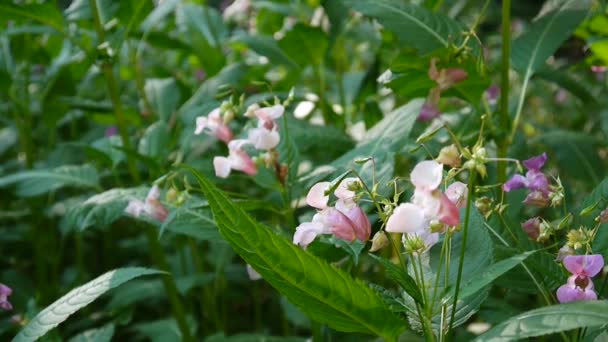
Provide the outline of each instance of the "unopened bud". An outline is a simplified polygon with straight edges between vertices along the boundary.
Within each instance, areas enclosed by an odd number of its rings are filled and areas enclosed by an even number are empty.
[[[581,227],[577,230],[572,230],[568,232],[567,237],[567,245],[575,250],[577,250],[590,243],[591,236],[590,235],[588,229],[584,227]]]
[[[426,248],[426,246],[422,238],[417,235],[410,235],[404,234],[403,236],[403,240],[402,240],[407,254],[419,254],[423,252]]]
[[[379,250],[387,246],[389,243],[388,237],[384,231],[379,231],[373,236],[372,241],[372,245],[369,251],[374,252]]]
[[[436,160],[440,163],[446,165],[453,167],[457,167],[461,165],[460,154],[457,147],[454,144],[444,147],[440,150],[439,155]]]
[[[175,203],[179,195],[179,193],[175,188],[171,187],[167,192],[165,198],[166,201],[170,203]]]
[[[249,118],[254,118],[255,116],[255,111],[259,109],[261,107],[256,103],[249,105],[244,115]]]
[[[537,239],[537,241],[542,242],[547,241],[553,234],[555,230],[554,229],[551,225],[551,224],[546,221],[542,220],[539,227],[540,229],[540,233]]]
[[[475,207],[479,210],[481,214],[487,217],[488,215],[492,210],[492,199],[486,196],[482,196],[484,197],[480,197],[475,200]]]
[[[607,223],[608,221],[608,208],[601,211],[599,216],[598,217],[598,221],[601,223]]]
[[[532,240],[536,240],[539,238],[541,221],[539,217],[533,217],[535,218],[531,218],[526,221],[522,223],[522,228],[526,233]]]

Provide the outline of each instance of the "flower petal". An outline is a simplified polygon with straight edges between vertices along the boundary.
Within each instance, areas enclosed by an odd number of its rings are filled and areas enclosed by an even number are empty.
[[[330,187],[331,183],[329,182],[321,182],[314,184],[309,191],[306,197],[306,203],[310,206],[319,209],[323,209],[327,208],[327,203],[329,199],[329,195],[325,195],[325,191]]]
[[[127,206],[124,211],[129,214],[135,217],[139,217],[144,210],[145,206],[145,203],[139,200],[135,199],[129,201]]]
[[[270,150],[274,148],[279,145],[280,139],[280,135],[276,129],[269,130],[264,127],[260,127],[258,128],[254,128],[249,130],[248,134],[248,138],[256,149],[265,150]]]
[[[546,153],[542,153],[541,155],[533,157],[524,161],[523,160],[523,165],[529,170],[533,170],[538,171],[543,167],[546,162],[548,157]]]
[[[208,118],[205,116],[200,116],[196,118],[196,127],[194,132],[196,135],[200,135],[204,130],[207,126],[208,122]]]
[[[459,208],[463,208],[466,204],[468,193],[468,189],[467,184],[458,181],[453,183],[446,189],[445,194],[449,200],[455,204]]]
[[[217,157],[214,157],[213,162],[214,167],[216,176],[222,178],[227,178],[231,172],[232,164],[228,158],[219,156],[215,156]]]
[[[557,298],[560,303],[564,303],[582,300],[586,297],[584,293],[581,289],[578,289],[567,284],[565,284],[558,288],[556,294]]]
[[[441,205],[438,217],[441,222],[450,226],[458,226],[460,217],[459,211],[457,207],[445,194],[441,194],[440,201]]]
[[[598,254],[592,255],[586,255],[584,261],[583,267],[585,274],[589,277],[594,277],[603,269],[604,265],[604,259],[602,255]]]
[[[246,264],[246,269],[249,279],[254,281],[262,279],[262,277],[250,264]]]
[[[304,222],[297,227],[295,233],[293,237],[293,243],[299,245],[305,249],[315,239],[317,235],[324,233],[324,228],[322,224],[318,222]]]
[[[353,225],[354,231],[357,239],[364,242],[370,239],[371,231],[371,225],[369,220],[362,209],[358,206],[356,206],[344,213],[350,220]]]
[[[349,177],[344,179],[343,179],[334,192],[334,195],[339,199],[348,202],[348,201],[352,201],[355,195],[354,191],[348,189],[352,182],[358,182],[358,178],[353,177]]]
[[[397,207],[387,221],[386,230],[387,232],[400,233],[414,233],[422,231],[426,228],[426,221],[424,215],[424,211],[419,207],[411,203],[404,203]]]
[[[410,175],[410,180],[414,186],[418,189],[426,190],[430,191],[434,190],[438,188],[441,182],[443,174],[443,165],[438,163],[433,160],[427,160],[419,163],[415,166]]]
[[[503,185],[503,191],[508,192],[522,188],[527,187],[527,180],[524,176],[519,174],[515,174],[512,178],[505,183]]]
[[[418,118],[418,120],[423,121],[429,121],[439,116],[440,116],[441,113],[435,104],[432,103],[427,101],[428,102],[425,102],[421,108]]]

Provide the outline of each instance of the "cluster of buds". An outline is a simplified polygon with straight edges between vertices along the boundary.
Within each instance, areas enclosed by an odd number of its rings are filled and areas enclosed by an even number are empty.
[[[441,92],[449,89],[454,85],[467,79],[468,75],[464,69],[460,68],[437,69],[437,58],[432,58],[430,64],[428,75],[430,79],[436,82],[436,86],[430,90],[426,100],[422,107],[418,117],[419,121],[428,121],[437,117],[441,114],[438,107],[441,94]]]
[[[196,119],[196,125],[195,134],[206,132],[215,136],[227,144],[229,151],[228,156],[215,156],[213,162],[216,175],[221,178],[227,178],[233,169],[252,176],[257,173],[256,159],[260,160],[267,165],[275,164],[279,158],[275,150],[280,142],[279,126],[277,120],[284,114],[285,106],[277,102],[274,106],[261,107],[257,104],[250,105],[245,112],[245,116],[251,119],[257,119],[256,127],[247,130],[247,137],[242,139],[234,139],[234,135],[228,125],[240,108],[243,101],[241,97],[240,103],[235,105],[232,101],[224,101],[221,106],[213,110],[206,116],[201,116]],[[251,146],[257,150],[263,151],[258,158],[251,158],[245,146]]]
[[[567,245],[576,250],[577,250],[590,245],[593,239],[594,233],[587,228],[582,226],[577,229],[570,230],[567,234]]]
[[[480,144],[476,144],[471,150],[466,147],[463,149],[462,154],[468,160],[464,163],[463,168],[473,171],[475,171],[483,178],[487,177],[487,172],[485,164],[488,162],[487,152],[485,148]]]
[[[165,206],[160,202],[160,190],[156,184],[150,190],[144,202],[138,199],[131,199],[125,209],[125,212],[135,217],[139,217],[144,214],[160,222],[164,222],[168,216],[169,212]]]
[[[328,192],[332,187],[331,182],[321,182],[314,185],[309,191],[306,198],[307,205],[318,209],[311,222],[304,222],[297,227],[292,242],[305,248],[319,235],[324,234],[332,234],[338,238],[351,242],[357,239],[363,242],[369,240],[371,233],[371,225],[369,220],[362,209],[356,204],[357,194],[361,187],[360,181],[356,178],[345,178],[339,183],[334,192],[337,201],[333,207],[328,206],[329,198]]]
[[[404,243],[409,250],[419,253],[427,250],[438,241],[440,232],[444,232],[446,227],[457,227],[460,221],[459,210],[466,203],[467,189],[466,183],[455,182],[448,187],[444,193],[439,189],[443,176],[443,165],[434,161],[422,161],[415,166],[410,175],[410,180],[415,188],[411,202],[403,203],[396,207],[387,221],[386,231],[394,233],[404,233]]]
[[[562,203],[564,196],[564,191],[559,178],[557,186],[550,186],[547,177],[541,170],[547,160],[547,154],[544,153],[540,155],[523,161],[524,167],[528,170],[525,176],[521,174],[516,174],[503,185],[503,191],[508,192],[519,189],[524,188],[529,190],[528,194],[524,201],[525,204],[541,208],[551,205],[556,207]]]

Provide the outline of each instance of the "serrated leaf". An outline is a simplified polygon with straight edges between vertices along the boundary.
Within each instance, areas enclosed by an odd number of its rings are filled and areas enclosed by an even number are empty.
[[[409,295],[417,302],[422,304],[423,302],[422,295],[418,286],[413,278],[404,270],[390,261],[386,259],[376,255],[370,253],[370,257],[382,264],[386,271],[388,276],[393,280],[397,282],[405,292]]]
[[[328,45],[328,38],[322,29],[314,27],[307,26],[303,24],[296,24],[278,43],[281,49],[302,67],[312,64],[312,65],[317,66],[323,62]]]
[[[89,164],[85,164],[80,166],[71,165],[58,167],[54,169],[23,171],[10,175],[5,176],[0,178],[0,187],[4,187],[15,184],[17,185],[16,191],[18,196],[28,197],[40,195],[64,187],[72,187],[88,189],[92,189],[99,188],[99,177],[95,168]]]
[[[464,299],[482,290],[486,286],[492,283],[497,278],[521,263],[536,251],[528,251],[498,262],[491,265],[483,270],[473,279],[472,279],[461,288],[460,293],[461,298]]]
[[[390,0],[344,0],[345,5],[363,14],[374,18],[387,29],[395,33],[403,43],[415,48],[423,55],[435,50],[442,48],[447,48],[450,44],[457,45],[462,41],[464,29],[459,23],[448,17],[442,14],[433,12],[423,7],[403,2],[399,2]]]
[[[145,83],[144,90],[147,98],[150,102],[153,112],[156,113],[161,120],[168,122],[172,114],[176,109],[180,99],[180,92],[174,79],[172,78],[166,78],[162,79],[147,79]]]
[[[393,340],[404,328],[403,322],[392,313],[376,293],[360,281],[352,278],[347,274],[295,245],[254,220],[194,169],[188,168],[197,178],[208,200],[221,233],[239,255],[262,275],[264,279],[285,296],[312,319],[340,331],[374,334]]]
[[[513,341],[538,336],[546,335],[578,328],[603,326],[608,322],[608,301],[581,301],[572,303],[562,304],[545,307],[527,312],[514,317],[498,325],[479,337],[475,340],[480,342],[485,341],[497,342],[502,341]]]
[[[34,341],[46,334],[49,331],[67,319],[70,315],[89,304],[106,292],[134,278],[146,275],[158,274],[162,273],[161,271],[137,267],[130,267],[113,270],[106,273],[82,286],[74,289],[43,310],[24,327],[13,340],[13,342],[19,342]]]
[[[524,79],[528,79],[538,70],[544,66],[545,62],[570,35],[586,16],[590,6],[591,1],[587,0],[568,0],[563,2],[560,6],[536,20],[529,29],[517,38],[513,43],[511,51],[511,59],[513,64],[513,68],[524,75]]]
[[[161,234],[165,230],[192,237],[198,240],[224,241],[219,233],[214,220],[209,209],[207,208],[193,208],[181,207],[174,210],[172,210],[160,229]]]

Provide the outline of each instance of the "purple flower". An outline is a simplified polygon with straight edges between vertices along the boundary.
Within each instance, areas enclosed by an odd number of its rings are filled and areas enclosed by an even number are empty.
[[[536,240],[537,240],[540,234],[540,229],[541,221],[539,217],[533,217],[535,218],[531,218],[526,221],[522,223],[522,228],[531,239]]]
[[[110,137],[116,135],[118,132],[118,130],[116,126],[110,126],[112,127],[108,127],[105,131],[105,135],[106,137]]]
[[[500,94],[500,88],[497,84],[492,84],[485,92],[485,96],[488,102],[492,105],[496,104],[498,98]]]
[[[0,308],[8,311],[12,310],[13,306],[11,304],[8,300],[8,298],[12,293],[12,289],[4,284],[0,283]]]
[[[596,300],[597,298],[591,278],[598,274],[602,269],[604,265],[604,260],[602,255],[595,255],[573,256],[566,256],[563,260],[564,267],[573,275],[568,278],[567,283],[558,288],[556,295],[560,303],[584,300]]]
[[[419,114],[418,119],[418,120],[423,121],[429,121],[437,117],[441,114],[439,110],[436,105],[432,103],[427,101],[423,105]]]
[[[524,161],[523,164],[526,168],[528,170],[525,176],[520,174],[516,174],[503,185],[503,191],[508,192],[522,188],[526,188],[530,191],[523,203],[539,207],[546,207],[549,203],[549,183],[547,178],[540,170],[546,162],[547,158],[546,152],[540,155]]]

